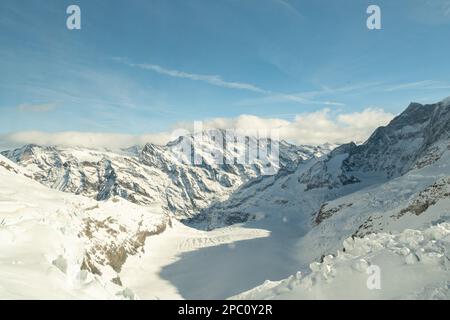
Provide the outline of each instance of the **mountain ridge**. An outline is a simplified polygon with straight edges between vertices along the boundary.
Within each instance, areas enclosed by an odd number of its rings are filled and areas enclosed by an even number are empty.
[[[210,155],[218,149],[214,144],[191,142],[193,146],[202,156],[204,160],[199,164],[183,163],[186,159],[180,144],[185,137],[181,137],[163,146],[147,144],[141,148],[134,146],[121,153],[88,149],[50,146],[26,145],[21,148],[0,153],[11,160],[30,169],[34,178],[49,187],[77,194],[81,194],[99,200],[105,200],[116,195],[137,204],[146,205],[158,203],[168,212],[181,217],[188,217],[213,202],[224,199],[243,183],[265,173],[265,166],[257,160],[254,164],[216,164]],[[279,165],[270,159],[272,165],[277,171],[280,167],[295,167],[297,162],[315,156],[320,156],[329,151],[326,147],[295,146],[285,142],[280,142],[280,160]]]

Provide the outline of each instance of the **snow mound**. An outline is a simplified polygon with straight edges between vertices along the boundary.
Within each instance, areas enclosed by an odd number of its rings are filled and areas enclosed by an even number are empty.
[[[443,223],[426,229],[422,231],[409,229],[397,234],[378,233],[369,235],[363,238],[349,238],[344,241],[342,250],[337,251],[337,255],[330,255],[323,257],[321,262],[314,262],[310,264],[310,271],[305,274],[299,272],[284,280],[274,282],[268,280],[262,285],[234,297],[231,299],[412,299],[450,299],[450,223]]]

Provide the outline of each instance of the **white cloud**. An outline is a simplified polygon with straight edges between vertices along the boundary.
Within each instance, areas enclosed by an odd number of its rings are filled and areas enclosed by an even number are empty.
[[[202,126],[204,130],[211,129],[228,129],[247,130],[250,128],[253,130],[263,130],[278,129],[285,126],[289,125],[290,122],[286,120],[274,118],[264,118],[253,115],[248,115],[244,114],[234,118],[216,118],[208,119],[202,122]],[[190,131],[194,131],[194,123],[181,122],[177,124],[176,123],[176,127],[186,129]]]
[[[341,114],[333,118],[328,108],[317,112],[298,115],[293,122],[286,127],[281,129],[280,135],[294,142],[299,143],[319,144],[324,142],[337,143],[344,143],[352,141],[359,142],[365,141],[376,128],[386,124],[395,116],[380,109],[366,109],[360,112]]]
[[[299,114],[292,121],[276,118],[263,118],[251,115],[244,115],[234,118],[216,118],[202,122],[204,128],[220,128],[224,129],[231,128],[243,130],[247,130],[250,128],[253,130],[278,130],[280,138],[299,144],[319,144],[327,142],[332,143],[344,143],[352,141],[361,142],[367,139],[374,130],[378,127],[388,124],[394,115],[386,112],[381,109],[368,108],[360,112],[338,114],[337,116],[332,116],[330,109],[324,109],[316,112]]]
[[[117,133],[105,133],[83,132],[74,131],[58,132],[26,131],[0,135],[0,146],[3,149],[17,147],[26,144],[48,145],[71,146],[77,146],[91,148],[99,148],[118,149],[135,145],[142,145],[148,142],[158,144],[163,144],[170,140],[170,135],[164,133],[137,135],[133,135]]]
[[[280,138],[299,144],[345,143],[352,141],[361,142],[367,139],[376,128],[386,124],[395,116],[380,109],[368,108],[360,112],[344,113],[333,116],[330,109],[324,109],[316,112],[297,114],[293,120],[288,120],[277,118],[264,118],[253,115],[243,115],[233,118],[212,118],[201,122],[204,130],[213,128],[247,130],[264,130],[268,132],[276,129]],[[81,146],[91,148],[102,148],[117,149],[137,145],[143,145],[148,142],[158,144],[164,144],[176,138],[173,132],[164,132],[152,134],[134,135],[115,133],[69,132],[51,133],[36,131],[20,132],[0,136],[0,145],[3,149],[30,143],[41,145]],[[192,132],[194,128],[194,123],[183,122],[175,125],[173,130],[182,129]]]
[[[374,130],[376,127],[387,124],[394,116],[392,113],[386,113],[383,109],[369,108],[361,112],[357,112],[348,114],[342,114],[337,117],[338,121],[339,122],[350,127],[359,129],[363,130],[367,130],[367,128]]]

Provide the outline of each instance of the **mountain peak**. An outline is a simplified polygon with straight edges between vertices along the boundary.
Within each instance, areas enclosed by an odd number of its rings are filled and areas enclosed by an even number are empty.
[[[448,107],[446,106],[450,106],[450,96],[444,99],[440,102],[442,105]]]

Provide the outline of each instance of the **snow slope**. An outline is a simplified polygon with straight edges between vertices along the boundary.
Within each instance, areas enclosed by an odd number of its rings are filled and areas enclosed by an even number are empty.
[[[68,299],[95,299],[132,298],[134,293],[109,281],[117,275],[111,264],[124,253],[133,254],[129,246],[136,244],[129,239],[139,231],[153,232],[168,222],[166,216],[146,208],[133,207],[129,202],[112,201],[99,204],[94,200],[49,189],[21,174],[16,173],[14,166],[6,159],[0,156],[0,297],[4,299]],[[114,233],[115,228],[121,232]],[[105,220],[106,216],[112,221]],[[94,266],[97,270],[92,272]]]
[[[392,234],[383,233],[371,234],[363,238],[349,238],[344,241],[342,250],[337,251],[334,255],[328,255],[324,257],[322,262],[313,262],[310,266],[310,270],[306,273],[299,272],[284,280],[275,282],[269,281],[258,287],[233,297],[233,299],[450,299],[450,223],[443,223],[426,229],[422,231],[407,229],[400,233]]]
[[[358,191],[324,203],[313,217],[313,225],[306,235],[300,239],[298,243],[299,251],[304,252],[302,256],[305,262],[337,249],[337,245],[350,235],[361,237],[371,233],[384,232],[398,232],[408,228],[426,228],[437,223],[450,221],[450,169],[450,151],[432,166],[413,170],[404,175],[380,184],[376,184]]]

